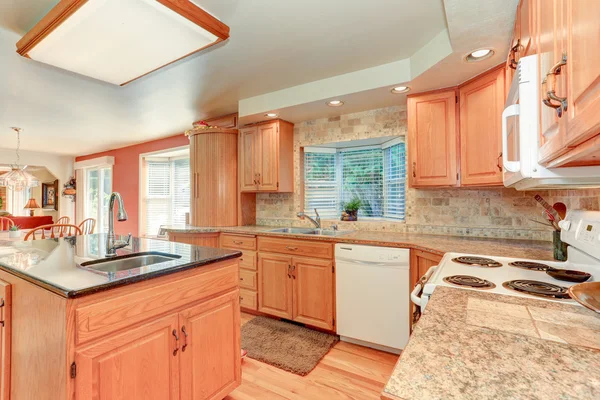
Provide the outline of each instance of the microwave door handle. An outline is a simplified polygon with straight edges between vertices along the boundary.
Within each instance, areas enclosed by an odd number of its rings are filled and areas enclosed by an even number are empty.
[[[510,117],[519,115],[520,109],[519,104],[514,104],[509,106],[503,111],[502,116],[502,153],[503,165],[506,170],[510,172],[518,172],[520,169],[520,161],[508,161],[508,138],[507,119]]]

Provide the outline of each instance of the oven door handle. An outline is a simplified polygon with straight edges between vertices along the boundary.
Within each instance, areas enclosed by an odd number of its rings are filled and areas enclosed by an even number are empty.
[[[520,161],[508,161],[508,133],[507,118],[514,116],[518,116],[520,113],[520,108],[519,104],[514,104],[509,106],[503,111],[501,119],[502,129],[502,153],[503,165],[506,170],[510,172],[520,172]],[[515,145],[520,146],[520,142]]]
[[[424,284],[426,283],[437,268],[437,266],[432,266],[422,278],[418,282],[415,286],[410,296],[412,302],[417,306],[421,306],[421,297],[418,296],[422,294],[422,289],[424,288]]]

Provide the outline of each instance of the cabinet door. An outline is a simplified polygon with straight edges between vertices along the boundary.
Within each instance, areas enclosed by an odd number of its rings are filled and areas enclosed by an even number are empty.
[[[11,348],[11,326],[12,318],[11,313],[12,309],[11,286],[8,282],[0,280],[0,351],[0,400],[10,400],[10,382]]]
[[[272,124],[259,125],[258,128],[260,135],[260,152],[261,156],[260,161],[260,167],[258,171],[259,175],[259,190],[270,191],[277,191],[278,187],[279,153],[278,123],[270,123]]]
[[[521,57],[533,54],[532,33],[533,32],[532,25],[532,13],[531,13],[534,0],[521,0],[519,7],[518,13],[520,32],[521,55],[520,53]]]
[[[262,312],[283,318],[289,319],[293,319],[293,285],[291,271],[292,257],[266,253],[259,253],[258,276],[259,283],[258,287],[259,301],[258,311]]]
[[[256,191],[258,182],[258,161],[260,160],[259,149],[259,135],[257,127],[251,127],[240,131],[241,140],[240,153],[240,171],[241,191]]]
[[[564,145],[569,146],[576,145],[600,133],[600,1],[594,0],[567,0],[565,20],[565,25],[567,62],[566,69],[567,91],[560,91],[558,95],[567,97],[568,107],[566,114],[566,124],[568,128]]]
[[[241,383],[240,329],[239,292],[236,290],[180,312],[181,378],[181,400],[189,400],[222,399]]]
[[[178,315],[174,314],[153,322],[108,338],[100,342],[76,351],[75,358],[77,367],[76,386],[76,398],[83,400],[103,399],[120,400],[140,399],[149,400],[179,400],[179,352],[174,353],[175,349],[181,345],[174,334],[178,332]]]
[[[455,89],[435,93],[411,96],[408,100],[409,180],[411,187],[453,186],[457,184],[457,101]]]
[[[421,277],[423,277],[429,269],[433,266],[437,266],[441,260],[442,256],[435,254],[419,250],[411,250],[411,267],[410,265],[411,273],[411,288],[413,288]]]
[[[460,133],[461,155],[461,185],[468,186],[478,186],[501,185],[503,181],[501,158],[502,153],[501,130],[501,117],[504,106],[504,69],[500,68],[482,76],[460,87]]]
[[[292,261],[292,272],[294,288],[294,313],[293,317],[294,321],[308,324],[313,326],[331,330],[334,326],[333,303],[333,265],[332,261],[328,260],[294,257]]]

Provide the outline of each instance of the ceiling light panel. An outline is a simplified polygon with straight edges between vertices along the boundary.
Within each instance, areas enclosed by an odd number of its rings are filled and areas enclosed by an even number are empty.
[[[172,0],[96,0],[85,2],[62,22],[50,24],[54,28],[47,36],[40,38],[34,34],[39,25],[47,24],[54,9],[17,44],[19,53],[38,61],[117,85],[122,85],[218,42],[228,37],[229,28],[201,9],[190,3]]]

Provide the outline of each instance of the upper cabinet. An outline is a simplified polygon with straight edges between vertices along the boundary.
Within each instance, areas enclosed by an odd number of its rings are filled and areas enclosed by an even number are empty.
[[[411,187],[425,187],[454,186],[458,183],[457,168],[457,95],[455,89],[409,96],[407,102],[408,111],[409,183]]]
[[[537,0],[533,17],[540,70],[540,98],[541,137],[540,162],[549,167],[555,167],[577,165],[600,165],[600,92],[600,25],[598,21],[600,17],[600,2],[593,0],[563,0],[543,1]]]
[[[293,192],[293,124],[280,120],[257,124],[240,130],[240,184],[242,192]]]
[[[492,71],[464,84],[459,87],[460,123],[460,180],[462,186],[477,186],[502,185],[503,181],[502,169],[501,116],[504,108],[505,90],[504,84],[505,72],[504,68],[498,68]]]

